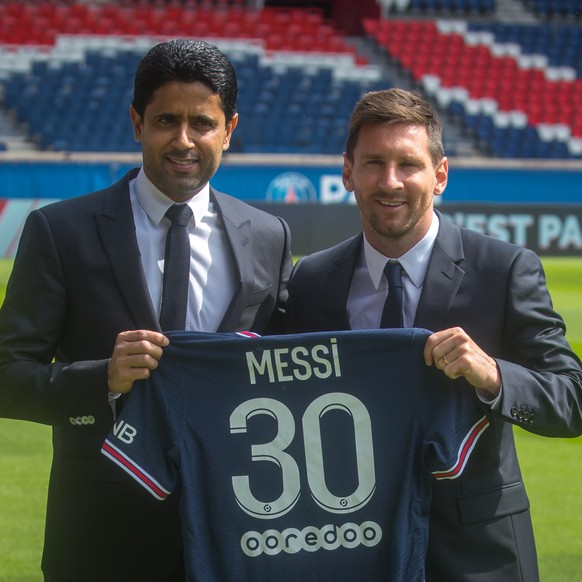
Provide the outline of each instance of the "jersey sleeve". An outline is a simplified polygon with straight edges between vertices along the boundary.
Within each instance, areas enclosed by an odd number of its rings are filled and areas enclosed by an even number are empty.
[[[446,379],[433,389],[439,391],[438,396],[439,401],[429,433],[428,444],[430,449],[428,454],[430,469],[434,478],[438,480],[455,479],[461,476],[470,460],[471,455],[483,434],[489,426],[489,420],[483,409],[476,400],[470,386],[459,386],[459,380],[453,381]]]
[[[156,498],[160,500],[166,499],[177,486],[179,473],[176,460],[183,413],[181,385],[178,372],[170,366],[165,366],[163,371],[157,370],[148,381],[136,383],[128,398],[109,435],[102,445],[101,452],[125,471]]]

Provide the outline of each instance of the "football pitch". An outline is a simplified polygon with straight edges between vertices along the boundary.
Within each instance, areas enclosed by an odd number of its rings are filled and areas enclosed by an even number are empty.
[[[559,439],[541,438],[516,427],[515,434],[523,474],[530,499],[538,549],[542,582],[572,582],[582,579],[582,496],[577,489],[582,481],[582,439]],[[40,563],[42,547],[47,486],[51,455],[50,428],[32,423],[0,419],[0,582],[41,582]],[[582,258],[545,258],[543,261],[555,306],[565,319],[568,328],[567,337],[578,354],[582,356]],[[11,261],[0,260],[0,305],[4,297],[5,286],[11,267]]]

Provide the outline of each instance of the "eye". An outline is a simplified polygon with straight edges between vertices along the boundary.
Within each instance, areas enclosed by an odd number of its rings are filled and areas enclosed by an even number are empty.
[[[191,123],[193,128],[199,131],[204,132],[210,131],[215,128],[217,124],[216,124],[214,120],[210,118],[201,116],[203,117],[198,117],[192,120]]]
[[[158,118],[158,122],[162,125],[169,125],[174,123],[175,122],[175,118],[173,116],[169,115],[163,115],[159,117]]]
[[[399,165],[403,168],[409,168],[416,169],[421,168],[424,166],[420,162],[412,160],[405,160]]]

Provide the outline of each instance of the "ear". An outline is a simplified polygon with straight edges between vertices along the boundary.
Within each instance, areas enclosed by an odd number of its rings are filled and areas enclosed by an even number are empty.
[[[344,151],[343,156],[342,179],[345,189],[349,192],[353,192],[354,190],[353,184],[351,176],[352,176],[352,164],[349,160],[346,153]]]
[[[223,144],[223,151],[227,151],[230,146],[230,140],[233,133],[238,123],[238,113],[236,113],[230,121],[226,125],[226,129],[225,136]]]
[[[443,157],[436,168],[435,173],[435,185],[433,194],[436,196],[440,196],[444,192],[447,185],[448,179],[448,159],[445,157]]]
[[[134,135],[136,142],[141,142],[143,134],[143,121],[141,117],[137,112],[131,104],[130,107],[130,116],[133,127]]]

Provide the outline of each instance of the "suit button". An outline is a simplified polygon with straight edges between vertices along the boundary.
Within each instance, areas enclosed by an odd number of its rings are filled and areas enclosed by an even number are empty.
[[[512,417],[516,417],[518,409],[515,405],[511,407],[510,413]]]
[[[523,414],[523,419],[525,422],[529,422],[530,414],[526,409]]]
[[[524,416],[524,414],[523,410],[519,410],[516,415],[518,420],[520,421],[523,420]]]
[[[529,415],[529,417],[528,421],[530,424],[533,423],[534,419],[534,415],[535,416],[533,412],[532,411]]]

